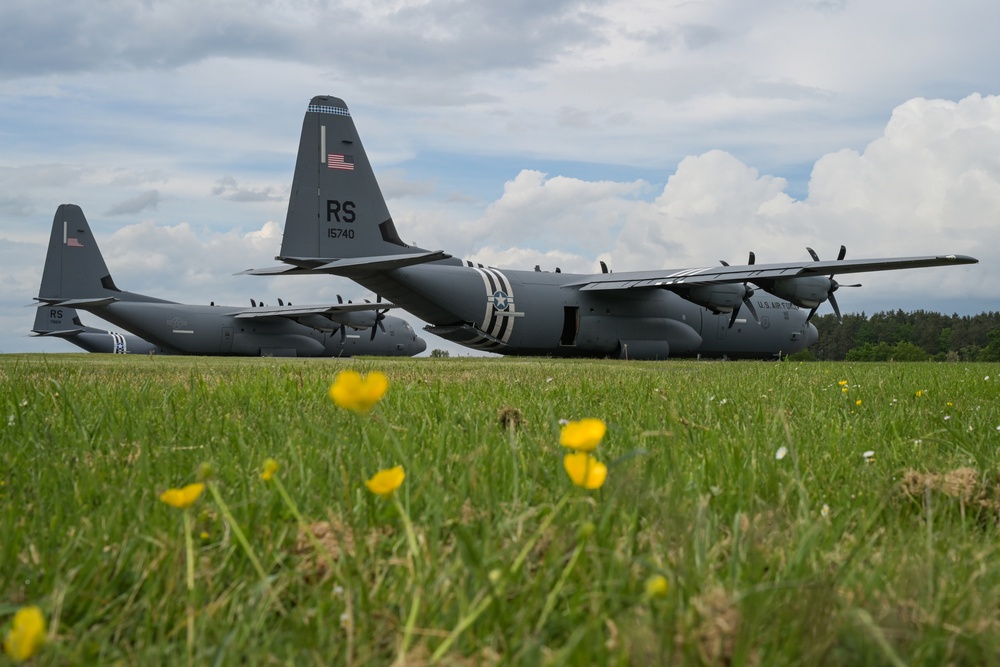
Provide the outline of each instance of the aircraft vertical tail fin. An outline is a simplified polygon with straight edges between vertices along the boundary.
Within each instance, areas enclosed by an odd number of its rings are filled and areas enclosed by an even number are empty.
[[[63,204],[58,207],[54,217],[38,298],[39,301],[54,303],[74,299],[110,298],[133,301],[163,301],[152,297],[122,291],[116,286],[82,210],[77,204]]]
[[[419,248],[407,246],[399,237],[346,103],[338,97],[317,96],[310,101],[304,119],[279,259],[295,264],[306,265],[296,259],[336,259],[409,255],[422,252]]]
[[[115,285],[81,208],[72,204],[64,204],[59,206],[54,216],[39,294],[39,299],[92,297],[103,294],[107,291],[119,291]]]
[[[42,305],[37,308],[32,333],[41,336],[55,336],[66,337],[91,330],[99,331],[90,327],[83,326],[76,309],[57,306]]]

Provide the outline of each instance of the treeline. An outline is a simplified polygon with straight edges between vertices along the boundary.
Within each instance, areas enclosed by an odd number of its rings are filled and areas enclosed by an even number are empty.
[[[1000,361],[1000,312],[988,312],[973,316],[946,315],[921,310],[910,312],[898,310],[893,312],[879,312],[867,317],[864,313],[844,315],[842,324],[831,314],[813,316],[812,322],[819,332],[819,340],[808,349],[795,355],[795,359],[816,360],[886,361]]]

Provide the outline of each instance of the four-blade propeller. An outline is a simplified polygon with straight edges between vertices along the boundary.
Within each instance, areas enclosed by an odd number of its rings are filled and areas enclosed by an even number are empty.
[[[838,323],[842,323],[842,316],[836,299],[833,293],[841,287],[861,287],[861,284],[841,285],[834,278],[834,273],[829,274],[830,287],[827,295],[827,299],[830,303],[836,316]],[[846,255],[846,247],[842,244],[838,254],[837,261],[843,261]],[[806,249],[814,261],[819,262],[820,260],[816,252],[812,248],[808,247]],[[818,304],[810,310],[805,322],[809,322],[818,309],[819,305]]]
[[[385,313],[390,309],[386,308],[381,310],[377,309],[375,311],[375,323],[371,328],[370,340],[374,340],[377,330],[381,330],[385,334],[385,328],[383,322],[385,318]],[[377,295],[376,303],[381,303],[382,299],[380,295]],[[371,302],[365,298],[366,304]]]
[[[746,280],[743,284],[744,292],[742,299],[742,304],[747,306],[756,323],[759,323],[760,321],[755,308],[752,303],[751,298],[755,293]],[[737,304],[732,312],[728,327],[732,328],[736,321],[741,308],[741,304]],[[748,258],[748,265],[753,265],[755,262],[755,253],[751,251]],[[726,261],[720,259],[720,263],[724,266],[730,266]]]

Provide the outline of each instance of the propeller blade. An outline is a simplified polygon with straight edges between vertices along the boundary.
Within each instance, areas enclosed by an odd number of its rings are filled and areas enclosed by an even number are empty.
[[[740,305],[737,305],[733,310],[731,316],[728,326],[731,330],[737,319],[740,309]]]
[[[846,254],[846,248],[843,244],[842,246],[841,244],[838,256],[837,261],[841,261],[845,258]]]
[[[808,247],[806,249],[814,261],[819,262],[820,260],[817,254],[812,248]]]
[[[829,294],[829,301],[832,306],[838,322],[842,324],[842,320],[841,313],[839,307],[832,290]]]
[[[760,320],[755,308],[752,303],[749,297],[753,295],[753,290],[748,290],[747,296],[744,296],[743,303],[745,304],[752,315],[755,321],[759,324]]]
[[[755,263],[755,254],[752,250],[751,252],[750,250],[748,260],[748,265],[754,265]]]

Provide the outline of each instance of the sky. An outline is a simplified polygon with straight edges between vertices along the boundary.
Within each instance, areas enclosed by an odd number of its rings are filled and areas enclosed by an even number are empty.
[[[752,250],[760,263],[805,259],[807,245],[828,260],[845,244],[849,258],[953,254],[975,255],[979,265],[844,276],[865,287],[837,292],[843,312],[922,309],[967,315],[1000,309],[1000,60],[995,35],[1000,3],[928,0],[917,9],[907,0],[664,1],[660,0],[351,0],[109,0],[97,3],[5,0],[0,15],[0,353],[76,351],[65,341],[29,337],[52,217],[62,202],[83,207],[118,287],[186,303],[321,303],[374,296],[346,279],[326,276],[254,277],[236,272],[276,264],[302,119],[311,96],[329,93],[347,101],[402,240],[501,268],[597,272],[600,259],[618,271],[744,263]],[[462,350],[426,333],[429,349]],[[84,312],[84,324],[106,326]]]

